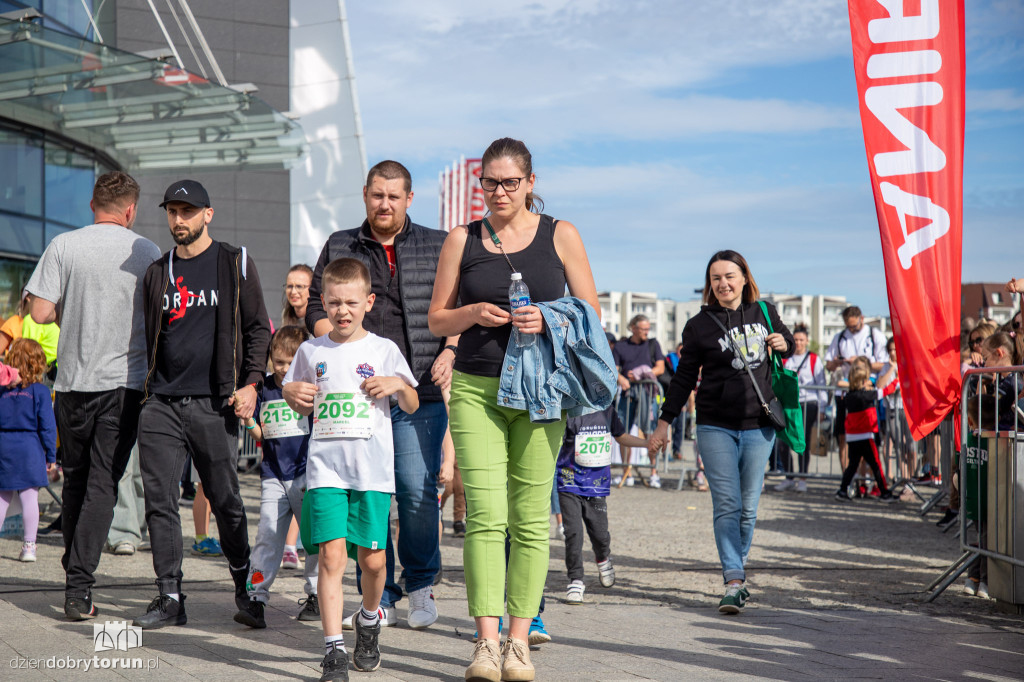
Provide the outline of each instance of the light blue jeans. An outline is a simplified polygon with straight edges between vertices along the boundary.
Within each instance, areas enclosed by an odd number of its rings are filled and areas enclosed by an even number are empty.
[[[708,425],[698,425],[696,429],[697,440],[713,502],[714,532],[725,582],[745,579],[744,567],[750,550],[765,470],[775,439],[775,430],[769,427],[746,430],[734,430]]]

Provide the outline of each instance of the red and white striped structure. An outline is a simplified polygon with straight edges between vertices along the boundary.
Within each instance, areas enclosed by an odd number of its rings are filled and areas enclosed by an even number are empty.
[[[479,182],[482,171],[482,163],[480,159],[468,159],[462,157],[439,174],[439,229],[449,231],[456,226],[482,219],[487,212]]]

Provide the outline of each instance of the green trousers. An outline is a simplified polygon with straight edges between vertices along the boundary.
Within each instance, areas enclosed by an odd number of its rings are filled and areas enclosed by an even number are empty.
[[[451,387],[450,426],[465,490],[467,509],[467,529],[464,545],[464,563],[470,616],[503,616],[506,590],[509,616],[531,618],[537,616],[549,566],[550,498],[556,458],[565,429],[565,420],[544,424],[531,423],[528,412],[499,407],[497,401],[499,379],[455,372]],[[507,527],[511,540],[506,582],[505,537]]]

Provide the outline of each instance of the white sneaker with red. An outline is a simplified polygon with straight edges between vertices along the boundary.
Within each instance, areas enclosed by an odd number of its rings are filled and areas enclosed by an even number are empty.
[[[408,622],[410,627],[414,629],[424,629],[436,622],[438,615],[431,584],[409,593],[409,607]]]

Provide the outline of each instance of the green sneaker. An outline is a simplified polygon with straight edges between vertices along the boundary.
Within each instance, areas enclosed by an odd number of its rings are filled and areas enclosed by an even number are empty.
[[[748,590],[741,584],[736,585],[728,585],[725,595],[721,600],[719,606],[719,613],[735,615],[741,613],[743,608],[750,596]]]

